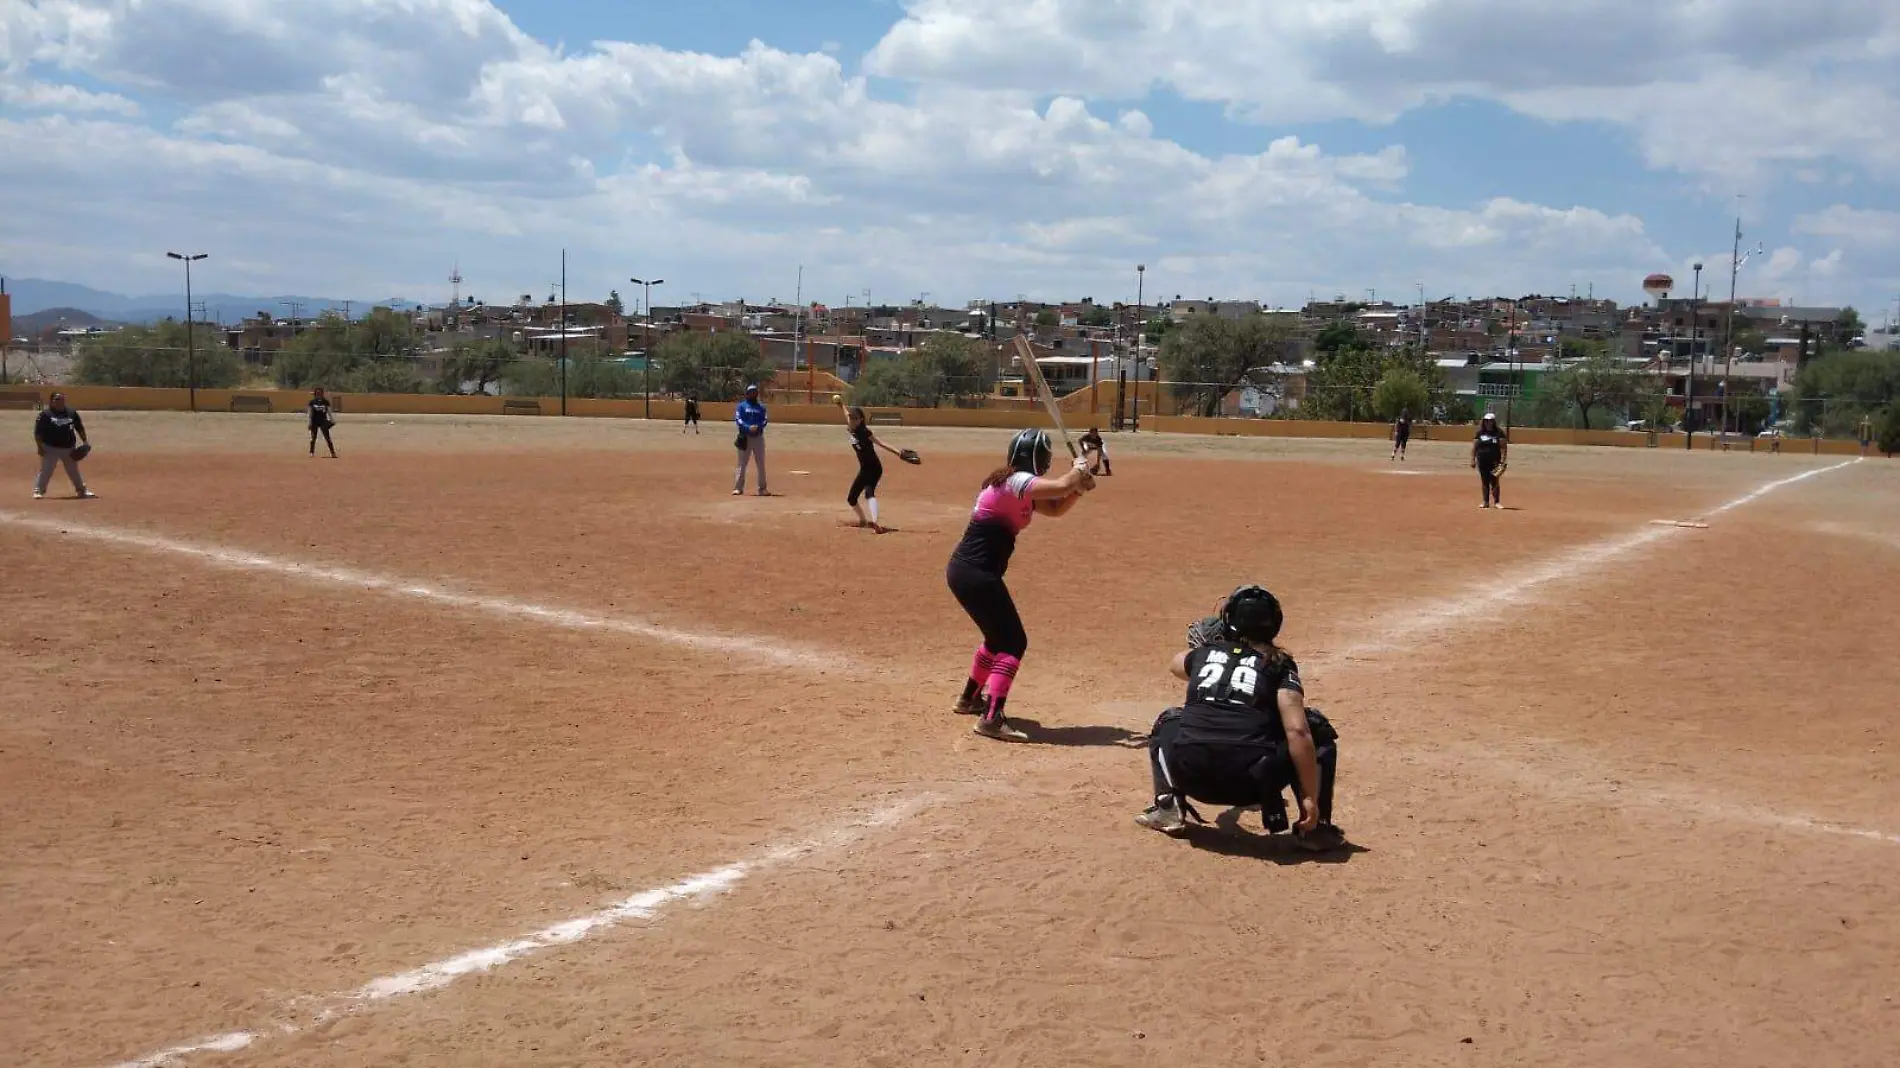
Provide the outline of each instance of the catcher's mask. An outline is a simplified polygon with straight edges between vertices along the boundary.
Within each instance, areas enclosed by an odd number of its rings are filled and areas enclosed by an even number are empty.
[[[1271,643],[1276,640],[1284,621],[1282,606],[1273,594],[1260,585],[1247,585],[1235,590],[1221,608],[1221,620],[1238,640]]]
[[[1044,475],[1050,468],[1054,456],[1050,437],[1046,432],[1038,429],[1025,429],[1014,435],[1009,444],[1007,455],[1008,466],[1014,471],[1030,473],[1039,476]]]

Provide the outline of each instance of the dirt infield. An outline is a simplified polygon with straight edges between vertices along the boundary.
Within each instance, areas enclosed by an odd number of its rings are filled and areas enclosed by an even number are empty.
[[[1900,475],[1889,464],[1797,456],[1518,449],[1501,513],[1483,511],[1460,445],[1417,443],[1402,476],[1380,443],[1110,438],[1117,473],[1070,516],[1028,530],[1009,576],[1032,640],[1011,704],[1039,744],[1008,747],[974,738],[949,709],[976,636],[943,588],[942,565],[1005,434],[888,429],[926,463],[888,469],[883,538],[843,526],[852,461],[837,428],[774,429],[771,498],[732,498],[730,433],[606,421],[344,418],[337,461],[309,458],[295,417],[93,415],[95,502],[26,500],[31,455],[15,454],[17,496],[0,498],[0,931],[0,1065],[1153,1065],[1889,1065],[1900,1061],[1900,755],[1888,737],[1900,676]],[[1164,668],[1186,622],[1243,579],[1267,581],[1289,607],[1288,644],[1344,736],[1340,812],[1356,850],[1314,861],[1242,833],[1171,842],[1131,824],[1148,791],[1140,732],[1177,693]],[[0,412],[0,440],[24,441],[26,418]]]

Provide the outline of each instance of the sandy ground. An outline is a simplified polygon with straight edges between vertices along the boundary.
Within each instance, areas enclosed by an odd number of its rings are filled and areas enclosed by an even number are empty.
[[[612,420],[344,418],[338,461],[308,458],[294,417],[103,414],[93,415],[95,502],[26,500],[31,454],[16,453],[19,496],[0,503],[0,934],[0,1065],[110,1065],[213,1034],[248,1033],[245,1049],[180,1055],[175,1063],[228,1065],[1021,1064],[1889,1065],[1900,1061],[1900,787],[1890,725],[1900,674],[1890,637],[1900,623],[1900,468],[1879,460],[1825,471],[1718,514],[1724,503],[1838,460],[1640,450],[1518,449],[1502,513],[1482,511],[1460,445],[1416,445],[1401,477],[1379,443],[1110,438],[1118,473],[1069,517],[1031,527],[1010,574],[1033,645],[1011,703],[1039,744],[1000,747],[947,712],[976,636],[942,586],[942,564],[1005,434],[887,429],[927,463],[888,470],[883,538],[843,525],[852,462],[836,428],[774,429],[771,498],[731,498],[729,437]],[[1311,690],[1345,734],[1340,806],[1355,849],[1315,861],[1243,832],[1172,842],[1131,824],[1148,793],[1139,733],[1177,694],[1163,667],[1188,621],[1247,579],[1280,592]],[[364,997],[366,985],[711,873],[711,881],[586,937],[409,997]],[[0,413],[0,440],[25,440],[25,413]]]

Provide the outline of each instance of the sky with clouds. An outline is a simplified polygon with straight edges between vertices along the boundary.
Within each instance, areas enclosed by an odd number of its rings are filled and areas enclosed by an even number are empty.
[[[1389,297],[1581,292],[1638,301],[1642,275],[1705,263],[1704,283],[1726,294],[1734,213],[1762,252],[1741,268],[1741,294],[1851,304],[1879,323],[1900,299],[1900,3],[1889,0],[1221,0],[540,0],[0,0],[0,271],[144,294],[177,287],[166,249],[210,253],[195,278],[205,290],[443,301],[458,262],[469,293],[494,302],[547,291],[567,248],[571,295],[596,298],[633,276],[666,278],[655,300],[792,298],[802,264],[806,295],[830,302],[1039,298],[1135,299],[1137,264],[1146,264],[1146,297],[1245,297],[1282,305],[1341,294]]]

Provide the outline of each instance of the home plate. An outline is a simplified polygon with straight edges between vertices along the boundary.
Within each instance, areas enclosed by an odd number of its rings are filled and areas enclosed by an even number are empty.
[[[1708,529],[1708,524],[1700,522],[1670,520],[1664,519],[1656,519],[1651,521],[1653,525],[1663,525],[1694,529]]]

